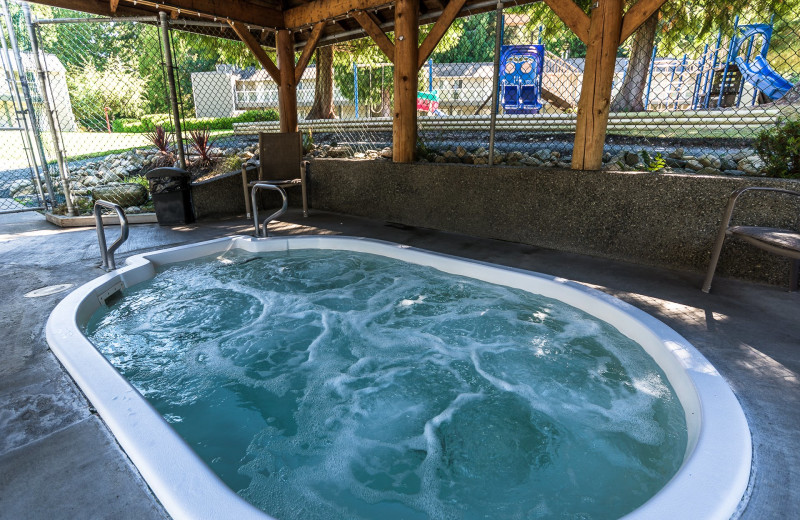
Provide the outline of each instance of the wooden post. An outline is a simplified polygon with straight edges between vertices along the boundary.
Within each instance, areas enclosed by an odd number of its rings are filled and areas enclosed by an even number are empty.
[[[394,162],[404,163],[413,162],[415,153],[417,136],[417,121],[416,102],[418,86],[418,40],[419,2],[415,0],[397,0],[395,8],[394,91],[393,147],[393,158]]]
[[[586,58],[581,95],[578,105],[577,122],[572,162],[572,168],[580,170],[601,170],[603,150],[610,107],[612,85],[615,69],[616,55],[620,42],[623,13],[624,0],[598,0],[599,6],[593,9],[590,19]]]
[[[281,80],[279,87],[279,103],[280,125],[281,133],[298,132],[297,98],[295,74],[294,48],[291,30],[278,30],[276,43],[277,49],[278,66]]]

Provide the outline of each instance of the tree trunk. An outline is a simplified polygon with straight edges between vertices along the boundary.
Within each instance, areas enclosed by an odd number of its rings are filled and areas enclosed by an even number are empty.
[[[325,46],[316,49],[316,76],[314,101],[311,109],[306,118],[307,120],[316,119],[332,119],[336,118],[333,105],[333,46]]]
[[[626,75],[621,87],[611,106],[611,112],[635,112],[644,111],[644,96],[654,44],[659,15],[658,10],[640,26],[633,36],[629,61]]]

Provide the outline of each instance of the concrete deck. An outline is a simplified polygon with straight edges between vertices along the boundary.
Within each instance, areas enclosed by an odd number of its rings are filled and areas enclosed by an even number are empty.
[[[755,463],[751,487],[752,494],[741,519],[800,518],[800,346],[800,293],[787,293],[785,289],[717,278],[711,295],[700,293],[702,273],[671,271],[508,243],[419,229],[403,229],[372,221],[316,212],[307,220],[294,213],[274,227],[276,234],[326,233],[373,237],[427,249],[569,278],[613,295],[654,315],[687,338],[717,367],[739,397],[753,433]],[[59,283],[79,285],[101,274],[95,229],[58,229],[36,213],[0,215],[0,330],[3,336],[0,342],[0,519],[46,518],[168,518],[107,429],[47,347],[43,327],[52,309],[68,292],[35,298],[24,298],[26,292]],[[171,228],[148,224],[132,226],[130,239],[118,254],[118,258],[163,247],[250,232],[250,223],[242,219]],[[110,227],[107,232],[112,241],[117,229]]]

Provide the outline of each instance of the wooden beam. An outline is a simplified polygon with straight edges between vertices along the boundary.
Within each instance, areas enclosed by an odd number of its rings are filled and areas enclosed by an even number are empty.
[[[361,10],[357,10],[352,13],[353,17],[371,38],[386,56],[390,62],[394,63],[395,55],[395,45],[389,39],[379,25],[380,25],[374,14]]]
[[[279,90],[279,112],[281,133],[298,132],[297,97],[295,75],[294,50],[294,43],[291,31],[283,29],[277,32],[276,46],[280,75]]]
[[[633,34],[641,25],[645,21],[657,11],[658,11],[665,2],[665,0],[639,0],[632,6],[628,10],[623,17],[620,40],[621,43]]]
[[[543,0],[555,13],[572,31],[582,42],[588,45],[589,38],[590,24],[589,16],[572,0]]]
[[[213,17],[217,17],[223,20],[232,20],[244,23],[276,28],[280,28],[284,26],[283,13],[279,10],[255,3],[251,0],[227,0],[223,2],[216,0],[170,0],[162,1],[155,0],[161,7],[195,11]]]
[[[325,22],[318,22],[314,27],[311,34],[307,40],[297,64],[295,67],[295,84],[299,83],[304,71],[314,52],[323,30],[325,26]]]
[[[450,0],[419,48],[418,57],[418,69],[422,67],[453,22],[456,17],[463,7],[466,0]]]
[[[280,87],[281,81],[281,76],[278,68],[269,57],[264,50],[246,27],[242,24],[238,22],[229,22],[229,24],[234,31],[250,50],[262,66]]]
[[[617,52],[619,47],[623,13],[624,0],[599,0],[599,6],[592,11],[582,87],[578,107],[576,131],[572,162],[572,168],[579,170],[599,170],[602,165],[602,157],[607,127]]]
[[[116,13],[117,8],[119,3],[119,0],[110,0],[110,9],[111,13]]]
[[[180,9],[182,16],[197,19],[208,20],[209,17],[219,17],[223,22],[229,19],[247,24],[251,24],[273,28],[279,28],[283,26],[283,13],[264,4],[258,3],[254,5],[251,0],[232,0],[223,2],[216,0],[153,0],[137,1],[135,5],[133,0],[125,0],[121,2],[117,0],[36,0],[36,3],[104,16],[156,16],[159,10],[174,12]],[[118,6],[112,11],[114,2]],[[199,16],[194,13],[200,13],[206,17]]]
[[[109,1],[105,0],[36,0],[36,3],[42,4],[54,7],[69,9],[102,16],[156,16],[155,10],[149,10],[140,5],[137,6],[119,5],[115,11],[111,11],[111,7]]]
[[[286,10],[283,14],[285,27],[291,29],[302,27],[311,23],[345,15],[356,10],[366,10],[382,6],[388,4],[387,0],[315,0],[306,4]]]
[[[393,116],[393,162],[406,163],[413,162],[416,150],[417,128],[417,117],[416,104],[418,85],[418,37],[419,23],[418,0],[396,0],[395,11],[394,109]]]

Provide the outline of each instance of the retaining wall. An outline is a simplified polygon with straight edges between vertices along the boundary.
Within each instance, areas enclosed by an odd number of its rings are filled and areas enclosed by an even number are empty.
[[[424,227],[646,264],[704,272],[728,197],[735,189],[751,185],[780,187],[800,191],[800,181],[748,177],[708,176],[635,172],[591,172],[523,167],[490,167],[455,164],[395,164],[390,162],[337,159],[318,159],[313,163],[311,208]],[[790,261],[732,239],[725,243],[717,274],[777,284],[788,284]],[[800,229],[800,199],[784,196],[747,195],[740,198],[732,223]]]
[[[645,264],[704,272],[728,197],[736,189],[746,186],[772,186],[800,191],[800,181],[761,178],[632,172],[591,172],[523,167],[492,167],[455,164],[395,164],[390,162],[340,159],[317,159],[312,162],[310,178],[310,204],[312,208],[415,226],[436,229]],[[788,284],[790,262],[735,240],[728,240],[716,272],[721,275],[777,284]],[[741,197],[732,223],[800,229],[800,199],[784,196],[764,196],[760,194]],[[245,214],[240,173],[193,185],[193,197],[197,218]],[[299,190],[288,190],[291,205],[300,206]],[[264,193],[276,197],[268,206],[280,206],[276,193]]]

